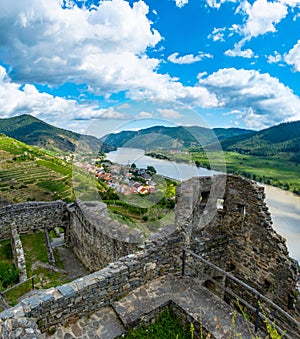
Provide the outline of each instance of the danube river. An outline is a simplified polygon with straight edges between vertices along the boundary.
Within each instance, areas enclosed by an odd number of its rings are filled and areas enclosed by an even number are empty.
[[[274,187],[265,185],[266,201],[272,216],[273,224],[274,229],[280,234],[287,239],[287,245],[289,250],[290,256],[296,259],[300,262],[300,197],[295,196],[294,194]],[[154,166],[158,174],[178,180],[184,180],[196,176],[204,176],[218,173],[202,168],[198,168],[193,165],[178,163],[152,158],[144,155],[144,151],[140,149],[124,148],[119,148],[118,150],[107,154],[107,159],[113,162],[125,165],[129,165],[135,163],[138,168],[144,168],[148,166]]]

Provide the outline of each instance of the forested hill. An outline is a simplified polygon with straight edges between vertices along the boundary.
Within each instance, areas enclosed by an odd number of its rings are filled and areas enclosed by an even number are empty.
[[[113,134],[109,134],[102,138],[109,146],[120,147],[124,146],[129,147],[136,147],[144,149],[154,148],[164,146],[171,147],[173,140],[184,147],[197,146],[204,146],[215,142],[217,139],[222,140],[233,136],[244,135],[252,135],[253,131],[236,128],[219,128],[213,129],[197,126],[187,126],[189,127],[180,126],[172,127],[158,126],[148,128],[139,130],[140,131],[124,131]]]
[[[112,148],[107,148],[100,139],[93,136],[88,136],[63,129],[55,127],[45,122],[30,115],[25,114],[20,116],[4,119],[0,119],[0,132],[10,137],[14,138],[27,144],[42,147],[49,150],[60,152],[74,152],[79,140],[85,142],[93,151],[97,151],[102,147],[104,151]]]
[[[291,160],[300,160],[300,120],[295,122],[291,122],[285,123],[262,130],[249,137],[244,136],[240,137],[235,137],[222,141],[221,144],[225,151],[234,151],[239,153],[263,156],[270,156],[278,154],[282,152],[293,154]]]

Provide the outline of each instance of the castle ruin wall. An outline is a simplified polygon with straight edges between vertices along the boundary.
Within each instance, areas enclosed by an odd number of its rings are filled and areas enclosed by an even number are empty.
[[[0,338],[9,338],[14,332],[24,330],[26,324],[31,320],[30,329],[34,328],[35,334],[38,334],[37,326],[43,333],[59,324],[63,324],[72,321],[97,310],[101,307],[106,306],[120,296],[125,295],[132,290],[159,276],[180,271],[181,263],[180,255],[182,251],[183,239],[182,234],[176,231],[173,226],[165,228],[160,232],[152,236],[145,244],[145,249],[121,258],[103,269],[81,278],[79,278],[67,284],[45,290],[36,296],[27,298],[14,307],[6,310],[0,314]]]
[[[68,244],[87,269],[94,271],[102,268],[110,263],[118,260],[119,258],[135,252],[143,243],[143,233],[136,229],[131,230],[125,225],[120,224],[116,221],[107,216],[107,209],[106,204],[99,202],[86,202],[76,201],[73,205],[70,211],[70,225],[68,229],[68,233],[66,239]]]
[[[185,181],[179,188],[177,194],[176,215],[177,226],[185,229],[189,237],[186,241],[187,246],[226,271],[231,273],[269,298],[285,310],[293,309],[297,287],[297,263],[289,257],[285,241],[272,227],[271,217],[265,202],[264,188],[253,181],[232,175],[225,176],[199,177]],[[233,290],[240,287],[234,285],[232,281],[227,280],[225,284]],[[218,206],[218,200],[222,200],[222,207]],[[207,245],[211,243],[211,249],[207,250]],[[220,239],[219,245],[214,240]]]
[[[46,228],[51,229],[58,226],[65,228],[67,228],[69,224],[69,216],[64,202],[60,201],[53,202],[32,202],[8,205],[0,209],[0,240],[11,238],[11,224],[14,223],[19,234],[24,234],[33,233]]]

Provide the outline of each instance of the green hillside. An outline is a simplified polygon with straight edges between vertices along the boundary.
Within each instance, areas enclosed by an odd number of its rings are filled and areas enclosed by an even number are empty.
[[[70,201],[74,199],[72,188],[72,165],[63,160],[49,154],[35,147],[29,146],[19,141],[4,135],[0,135],[0,196],[11,203],[22,202],[33,200],[40,201],[40,200],[49,201],[59,199]]]
[[[136,131],[124,131],[113,134],[109,134],[101,139],[109,145],[115,147],[123,147],[121,146],[141,148],[146,150],[163,149],[175,149],[184,147],[199,146],[203,146],[234,136],[247,135],[254,132],[249,130],[234,128],[219,128],[213,129],[197,126],[190,126],[186,127],[180,126],[175,127],[156,126]]]
[[[84,135],[63,129],[55,127],[30,115],[22,115],[6,119],[0,119],[0,132],[10,137],[18,140],[30,145],[38,146],[58,153],[65,152],[69,153],[75,151],[79,142],[87,149],[91,149],[94,153],[101,149],[104,151],[112,150],[108,148],[99,139],[93,136]]]
[[[300,162],[300,121],[285,123],[257,132],[249,138],[245,138],[239,139],[235,137],[222,142],[223,149],[227,151],[233,151],[244,154],[263,156],[269,156],[280,155],[280,153],[290,154],[290,159],[295,160]]]

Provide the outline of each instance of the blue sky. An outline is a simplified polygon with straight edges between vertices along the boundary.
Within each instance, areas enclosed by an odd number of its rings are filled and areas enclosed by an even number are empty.
[[[237,127],[260,129],[286,121],[300,120],[300,0],[248,0],[160,0],[128,1],[122,0],[98,1],[0,0],[0,117],[5,118],[25,113],[31,114],[57,126],[98,135],[127,127],[134,121],[135,128],[161,123],[177,125],[205,124],[212,127]],[[90,127],[96,124],[98,129]]]

